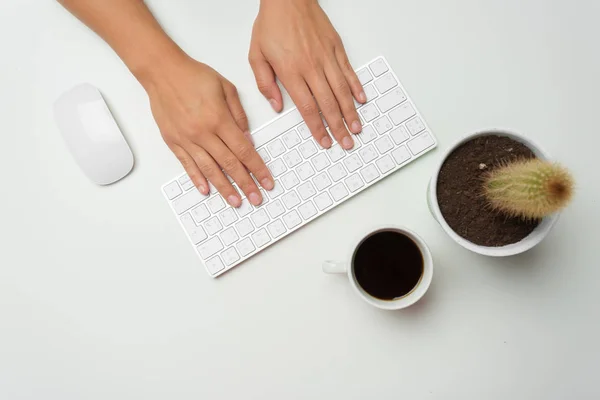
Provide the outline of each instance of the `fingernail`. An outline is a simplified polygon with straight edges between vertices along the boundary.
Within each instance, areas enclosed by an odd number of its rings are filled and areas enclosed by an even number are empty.
[[[204,195],[208,194],[207,193],[207,191],[206,186],[202,185],[201,184],[198,188],[200,192]]]
[[[227,199],[228,199],[228,203],[232,206],[237,208],[238,207],[241,205],[241,201],[239,197],[234,195],[230,195]]]
[[[270,103],[274,111],[278,112],[278,102],[274,99],[269,99],[269,103]]]
[[[348,150],[352,148],[354,145],[354,143],[351,137],[347,136],[343,138],[342,143],[344,148]]]
[[[250,132],[249,131],[245,131],[244,134],[246,138],[250,141],[253,146],[254,146],[254,141],[252,136]]]
[[[255,192],[253,192],[249,194],[248,198],[252,205],[256,206],[260,205],[262,201],[261,200],[260,196]]]
[[[332,141],[330,137],[326,136],[322,138],[320,142],[322,147],[325,148],[330,148],[332,144]]]
[[[263,178],[261,181],[261,185],[264,189],[268,190],[272,190],[274,186],[273,182],[271,179],[267,178]]]
[[[362,129],[362,127],[359,121],[354,121],[351,126],[352,129],[354,133],[359,133]]]
[[[367,99],[366,95],[364,91],[361,91],[359,95],[359,100],[366,103]]]

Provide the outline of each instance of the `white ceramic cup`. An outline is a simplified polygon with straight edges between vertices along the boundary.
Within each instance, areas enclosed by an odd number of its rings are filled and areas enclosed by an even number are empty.
[[[347,274],[349,280],[352,286],[360,297],[368,303],[378,308],[386,310],[397,310],[405,308],[415,303],[424,296],[430,285],[433,274],[433,262],[431,254],[426,244],[420,236],[408,229],[400,226],[387,225],[372,229],[366,234],[361,235],[357,240],[353,241],[349,250],[347,260],[343,261],[325,261],[322,266],[325,273],[330,273]],[[354,259],[357,251],[365,240],[375,234],[382,232],[396,232],[406,236],[412,240],[418,247],[423,257],[423,273],[419,281],[413,289],[407,294],[399,298],[392,300],[383,300],[372,296],[362,289],[356,279],[354,271]]]

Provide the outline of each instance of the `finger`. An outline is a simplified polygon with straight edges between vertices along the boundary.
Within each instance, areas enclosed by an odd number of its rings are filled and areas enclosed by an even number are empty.
[[[268,190],[272,190],[274,186],[273,178],[269,170],[262,159],[251,144],[241,134],[241,133],[233,123],[224,125],[224,129],[219,135],[225,144],[239,161],[251,172],[264,189]],[[247,195],[251,202],[253,201],[244,188],[240,186]],[[254,189],[251,186],[248,190]]]
[[[351,91],[346,79],[339,67],[335,59],[325,65],[325,72],[327,80],[329,83],[337,100],[346,124],[352,132],[358,134],[362,129],[359,117],[355,107]]]
[[[311,79],[309,83],[311,90],[315,95],[316,100],[329,126],[330,130],[337,141],[345,149],[350,149],[354,146],[354,142],[349,133],[342,119],[342,115],[336,99],[323,72],[319,73],[316,73]]]
[[[302,78],[298,77],[291,81],[284,78],[283,83],[301,114],[316,141],[324,148],[330,148],[333,143],[326,130],[320,115],[318,107],[305,81]]]
[[[276,82],[275,74],[271,66],[259,50],[251,50],[249,58],[249,61],[255,77],[258,89],[269,102],[276,112],[280,112],[283,108],[283,101],[280,89]]]
[[[212,183],[224,199],[233,207],[239,207],[241,204],[241,198],[240,196],[231,184],[213,158],[205,149],[195,144],[190,144],[188,147],[188,151],[192,156],[196,164],[205,177]],[[216,141],[220,140],[216,137],[213,137],[212,140],[206,140],[206,142]]]
[[[193,183],[198,190],[204,195],[208,195],[209,191],[208,183],[205,177],[200,170],[198,166],[192,157],[184,149],[177,145],[171,145],[170,148],[180,162]]]
[[[338,64],[341,70],[344,75],[352,93],[355,99],[361,103],[365,103],[367,100],[366,95],[362,86],[358,78],[356,73],[352,67],[349,61],[346,53],[342,45],[335,48],[335,53]]]
[[[221,137],[228,133],[220,132],[204,144],[204,147],[226,174],[230,176],[244,194],[253,205],[260,205],[262,202],[262,197],[260,191],[246,169],[243,165],[222,140]],[[231,123],[237,131],[236,134],[247,143],[241,132],[233,123]],[[254,151],[251,146],[246,147]]]
[[[240,101],[238,93],[236,87],[228,81],[224,81],[223,88],[224,92],[226,101],[231,114],[237,125],[242,132],[249,132],[249,128],[248,121],[246,114]]]

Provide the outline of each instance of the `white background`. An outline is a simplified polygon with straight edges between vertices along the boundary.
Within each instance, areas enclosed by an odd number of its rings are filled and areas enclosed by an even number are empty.
[[[600,396],[597,377],[600,366],[600,296],[598,138],[600,78],[600,3],[596,0],[563,1],[537,0],[322,0],[323,5],[344,40],[355,67],[385,54],[438,138],[441,147],[218,279],[209,279],[161,195],[159,186],[180,172],[181,167],[163,143],[151,115],[145,93],[108,46],[53,1],[3,0],[0,4],[0,187],[0,399],[457,399],[591,399]],[[576,198],[547,239],[531,252],[509,259],[489,259],[470,253],[450,241],[429,214],[425,199],[426,184],[442,151],[463,134],[490,127],[510,128],[529,136],[572,170],[578,183]],[[417,231],[428,242],[435,259],[434,281],[425,299],[403,312],[381,312],[360,301],[344,278],[321,273],[321,260],[345,256],[350,239],[379,223],[401,224]],[[251,29],[258,1],[149,1],[164,28],[193,56],[213,66],[237,85],[254,129],[275,116],[256,88],[246,57]],[[110,187],[96,187],[85,178],[69,154],[52,119],[51,104],[61,92],[80,82],[90,82],[101,89],[136,156],[136,168],[129,177]]]

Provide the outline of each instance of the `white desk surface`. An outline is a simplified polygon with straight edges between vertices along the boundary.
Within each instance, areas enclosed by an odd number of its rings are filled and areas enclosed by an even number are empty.
[[[2,124],[0,222],[0,399],[456,399],[590,399],[599,397],[600,333],[599,181],[598,177],[600,65],[600,6],[598,1],[490,0],[322,0],[323,5],[344,40],[352,62],[358,66],[384,53],[440,140],[441,147],[215,281],[207,276],[161,195],[159,186],[182,170],[162,141],[143,91],[108,46],[53,1],[16,0],[0,2],[0,120]],[[426,184],[443,149],[461,135],[488,127],[507,127],[529,135],[572,170],[578,181],[578,195],[547,239],[534,251],[509,259],[488,259],[468,252],[449,240],[429,214],[425,200]],[[434,254],[435,270],[431,289],[419,304],[400,313],[374,310],[358,298],[344,278],[321,273],[321,260],[344,256],[350,240],[372,223],[404,224],[424,236]],[[148,1],[168,32],[192,55],[214,67],[237,85],[254,128],[275,116],[257,90],[246,58],[257,1],[237,1],[234,10],[228,1],[153,1]],[[124,181],[109,187],[95,187],[82,174],[67,151],[52,118],[51,104],[61,92],[84,80],[100,87],[136,156],[136,169]]]

